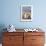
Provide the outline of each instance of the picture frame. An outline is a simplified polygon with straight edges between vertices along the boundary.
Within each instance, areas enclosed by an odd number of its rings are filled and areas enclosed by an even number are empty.
[[[21,5],[21,21],[32,21],[33,17],[33,6],[31,5]]]

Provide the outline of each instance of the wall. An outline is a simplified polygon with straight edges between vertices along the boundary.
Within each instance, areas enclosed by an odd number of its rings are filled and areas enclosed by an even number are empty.
[[[30,28],[34,27],[38,27],[42,28],[46,33],[46,0],[0,0],[0,31],[3,31],[1,29],[5,27],[10,24],[12,24],[17,28],[23,28],[21,29],[25,28],[29,28],[30,26]],[[33,5],[33,21],[31,22],[22,22],[20,21],[20,17],[21,13],[20,15],[21,11],[20,13],[21,8],[20,10],[21,6],[22,5]]]

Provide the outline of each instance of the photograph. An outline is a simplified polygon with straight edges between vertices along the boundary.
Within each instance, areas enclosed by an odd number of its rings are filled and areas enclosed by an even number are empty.
[[[33,17],[32,12],[32,5],[22,5],[21,8],[21,21],[32,21],[32,15]]]

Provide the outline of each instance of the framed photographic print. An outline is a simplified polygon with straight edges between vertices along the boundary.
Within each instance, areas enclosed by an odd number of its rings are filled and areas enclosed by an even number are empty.
[[[33,14],[33,10],[32,5],[22,5],[21,8],[21,21],[32,21]]]

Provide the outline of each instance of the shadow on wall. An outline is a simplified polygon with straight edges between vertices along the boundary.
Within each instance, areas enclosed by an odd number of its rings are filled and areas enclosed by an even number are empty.
[[[4,35],[1,33],[6,31],[2,30],[6,27],[5,26],[4,24],[0,24],[0,43],[2,43],[2,36]]]

